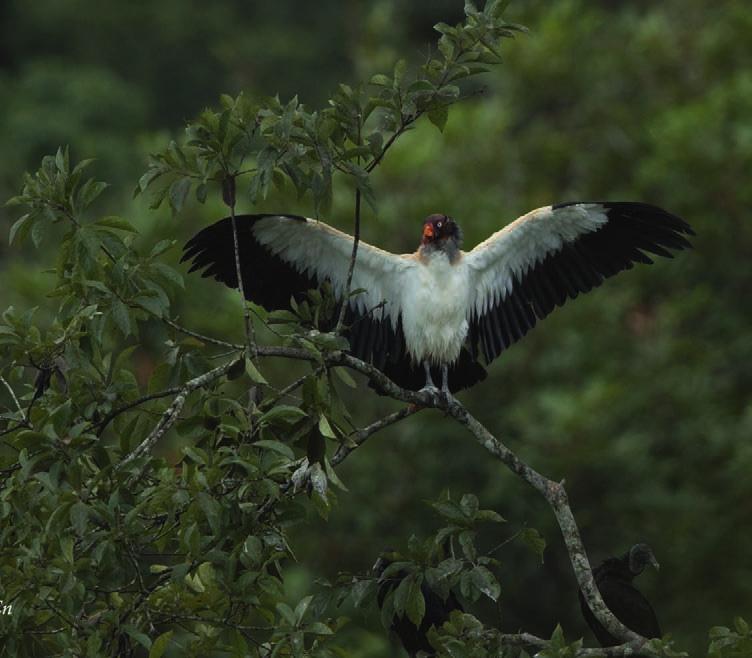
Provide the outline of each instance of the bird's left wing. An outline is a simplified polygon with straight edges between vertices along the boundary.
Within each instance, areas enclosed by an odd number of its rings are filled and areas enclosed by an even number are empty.
[[[682,249],[691,246],[682,235],[694,233],[685,221],[657,207],[648,204],[627,202],[589,202],[558,204],[537,209],[519,218],[464,255],[473,291],[468,308],[471,352],[475,355],[481,349],[487,363],[528,332],[541,319],[567,300],[600,285],[604,279],[633,266],[634,262],[653,263],[644,251],[672,258],[671,249]]]
[[[343,301],[354,238],[320,221],[299,216],[268,215],[240,215],[236,217],[241,270],[246,298],[270,309],[289,308],[291,297],[299,299],[302,294],[326,281],[330,281],[336,300]],[[351,326],[350,338],[354,354],[373,362],[405,348],[400,323],[403,276],[418,263],[410,256],[392,254],[360,240],[351,288],[364,291],[348,299],[347,321]],[[199,232],[185,245],[182,261],[191,260],[191,271],[201,270],[204,277],[211,276],[232,288],[238,287],[231,219],[225,218]]]

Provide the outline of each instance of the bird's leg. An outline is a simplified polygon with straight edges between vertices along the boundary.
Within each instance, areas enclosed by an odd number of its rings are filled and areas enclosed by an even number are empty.
[[[423,364],[425,372],[426,378],[426,382],[422,390],[434,393],[438,390],[434,384],[431,376],[431,372],[430,365],[428,361],[424,361]]]
[[[443,393],[444,393],[448,396],[450,395],[450,391],[448,381],[448,364],[442,364],[442,385],[441,389]]]

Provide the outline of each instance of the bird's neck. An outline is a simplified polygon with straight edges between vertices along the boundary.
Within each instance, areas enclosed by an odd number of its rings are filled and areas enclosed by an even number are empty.
[[[422,243],[418,250],[418,254],[421,260],[425,262],[433,259],[436,255],[445,254],[450,264],[456,264],[460,257],[461,253],[458,242],[451,238]]]

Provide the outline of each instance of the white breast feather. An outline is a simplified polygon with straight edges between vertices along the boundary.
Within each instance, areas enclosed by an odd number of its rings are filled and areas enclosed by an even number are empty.
[[[443,252],[435,252],[419,265],[405,280],[402,296],[403,329],[408,350],[413,360],[419,363],[426,360],[437,364],[454,362],[458,357],[469,328],[465,308],[470,291],[468,271],[462,259],[453,266]]]

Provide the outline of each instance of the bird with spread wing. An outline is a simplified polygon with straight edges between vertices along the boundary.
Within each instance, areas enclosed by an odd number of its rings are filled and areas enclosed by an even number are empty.
[[[236,216],[241,270],[246,298],[270,310],[290,308],[290,298],[301,299],[307,291],[328,281],[338,302],[346,304],[345,323],[351,354],[376,366],[403,388],[436,390],[434,380],[440,378],[443,392],[453,392],[473,385],[487,376],[479,358],[487,364],[522,337],[557,306],[600,285],[603,280],[638,263],[653,263],[647,253],[668,257],[690,245],[685,236],[694,234],[687,222],[653,205],[631,202],[573,202],[539,208],[515,220],[470,251],[461,250],[462,234],[458,224],[449,216],[434,213],[425,219],[420,243],[414,254],[394,254],[360,241],[350,289],[363,291],[344,300],[354,238],[320,221],[281,213]],[[182,260],[191,260],[191,271],[197,270],[235,289],[238,285],[231,218],[226,218],[200,231],[185,246]]]

